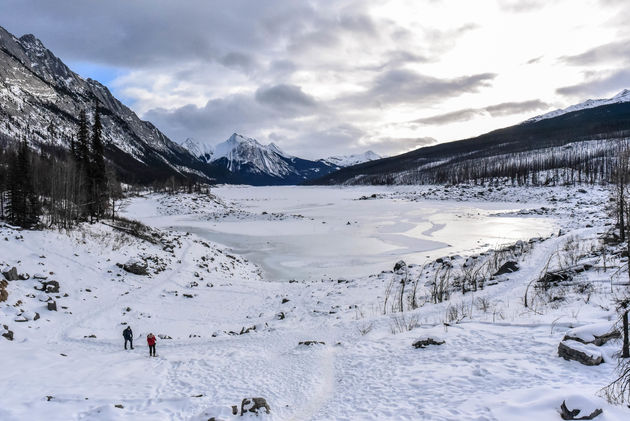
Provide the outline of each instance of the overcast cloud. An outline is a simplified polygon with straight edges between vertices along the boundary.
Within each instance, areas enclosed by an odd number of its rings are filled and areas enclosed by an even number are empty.
[[[627,10],[626,1],[606,0],[598,2],[485,0],[459,3],[456,13],[449,2],[426,0],[327,0],[301,1],[189,0],[182,2],[159,0],[120,0],[98,1],[60,0],[3,0],[0,4],[0,25],[18,36],[32,32],[57,55],[83,75],[106,82],[113,92],[143,118],[151,121],[175,141],[180,142],[189,136],[214,145],[235,132],[277,144],[291,154],[312,158],[371,149],[380,154],[395,154],[430,144],[472,136],[592,97],[606,97],[630,85],[630,74],[625,70],[630,54],[630,35],[620,13]]]

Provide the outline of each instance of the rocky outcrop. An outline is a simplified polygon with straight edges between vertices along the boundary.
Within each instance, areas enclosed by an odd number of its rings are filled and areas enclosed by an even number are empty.
[[[47,304],[47,309],[50,311],[57,311],[57,305],[56,301],[49,301]]]

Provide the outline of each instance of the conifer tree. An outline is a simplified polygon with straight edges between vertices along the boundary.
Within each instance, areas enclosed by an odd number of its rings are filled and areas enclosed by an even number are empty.
[[[104,148],[102,140],[102,127],[98,110],[98,106],[95,106],[94,120],[91,147],[90,172],[91,200],[93,204],[93,215],[97,217],[102,216],[107,205],[107,199],[106,195],[107,185],[106,171],[104,157]]]
[[[38,199],[35,192],[32,180],[32,171],[30,161],[30,152],[25,138],[20,144],[15,159],[10,161],[9,174],[9,188],[10,200],[9,219],[13,224],[28,228],[33,226],[38,222],[40,214],[40,208]]]

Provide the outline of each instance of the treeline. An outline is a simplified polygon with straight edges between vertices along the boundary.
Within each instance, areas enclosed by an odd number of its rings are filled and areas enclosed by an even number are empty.
[[[618,151],[630,149],[630,139],[624,139],[583,141],[561,146],[530,151],[482,157],[478,157],[462,154],[443,161],[420,163],[416,169],[380,175],[369,175],[353,180],[357,184],[457,184],[465,183],[482,184],[507,183],[520,186],[531,186],[569,184],[598,184],[614,182],[614,169],[619,155]]]
[[[93,122],[90,128],[85,111],[81,111],[79,118],[79,130],[72,140],[70,150],[49,145],[39,145],[37,150],[31,148],[27,138],[23,137],[16,143],[4,138],[0,152],[0,217],[12,224],[27,228],[31,228],[40,225],[68,228],[79,222],[87,221],[91,222],[107,216],[114,218],[117,205],[122,196],[122,189],[115,172],[105,161],[100,118],[98,106],[95,106]]]

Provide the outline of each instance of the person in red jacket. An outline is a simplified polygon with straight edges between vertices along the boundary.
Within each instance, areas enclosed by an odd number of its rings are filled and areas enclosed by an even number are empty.
[[[150,356],[156,356],[156,340],[155,336],[151,333],[150,332],[147,336],[147,341],[149,348],[149,352]]]

